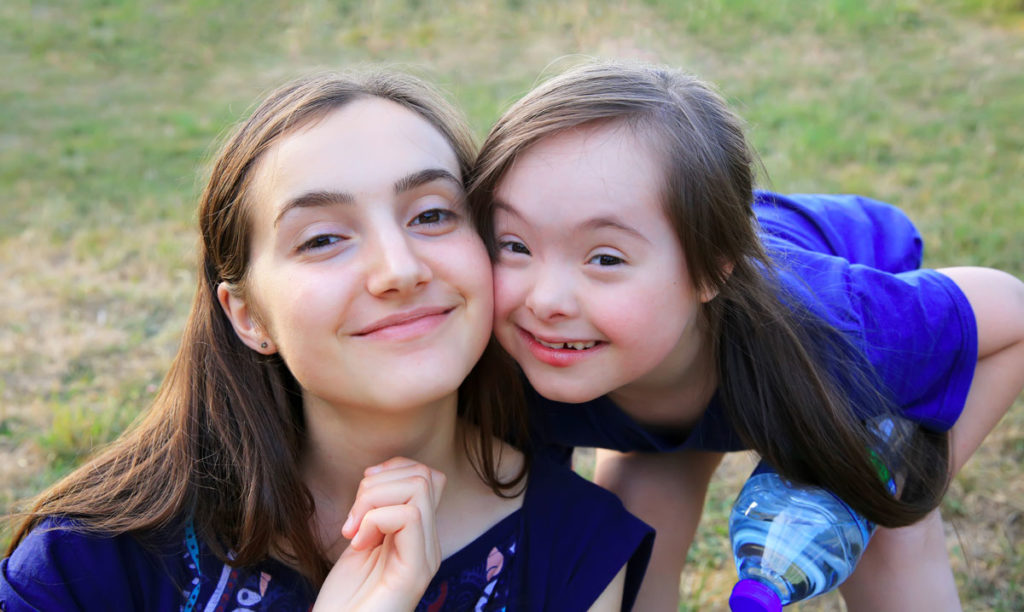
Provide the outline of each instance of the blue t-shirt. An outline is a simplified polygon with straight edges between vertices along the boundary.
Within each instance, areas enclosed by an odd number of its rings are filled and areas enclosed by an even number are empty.
[[[623,567],[627,568],[623,610],[632,608],[650,553],[654,530],[627,512],[616,497],[561,466],[539,458],[532,467],[522,507],[498,522],[478,538],[444,560],[418,606],[417,612],[516,610],[586,611]],[[28,610],[116,610],[177,611],[310,610],[316,595],[308,582],[293,569],[271,558],[253,566],[235,568],[221,562],[189,529],[169,537],[166,544],[146,547],[128,534],[111,537],[88,535],[67,529],[68,522],[47,520],[27,536],[10,557],[0,561],[0,608],[8,612]]]
[[[919,269],[922,259],[922,238],[913,224],[898,208],[871,199],[848,195],[783,195],[757,191],[754,206],[763,243],[778,268],[779,279],[787,292],[842,332],[867,359],[890,394],[906,416],[937,432],[950,429],[962,410],[977,361],[977,328],[969,303],[953,281],[939,272]],[[539,444],[564,459],[572,446],[594,446],[626,451],[668,451],[686,449],[718,451],[742,450],[745,446],[729,423],[716,393],[700,420],[687,432],[654,431],[639,424],[605,396],[581,405],[550,401],[533,392],[530,397],[532,425]]]

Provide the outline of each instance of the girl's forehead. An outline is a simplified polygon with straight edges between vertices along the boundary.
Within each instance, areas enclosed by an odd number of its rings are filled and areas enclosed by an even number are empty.
[[[530,195],[543,196],[554,206],[559,206],[558,202],[581,202],[597,198],[617,200],[623,203],[659,190],[662,183],[663,165],[653,148],[631,130],[619,124],[602,124],[584,126],[561,131],[541,139],[520,153],[499,182],[497,189],[499,200],[512,205]]]
[[[567,243],[577,237],[617,227],[652,242],[672,239],[672,230],[663,206],[663,164],[653,148],[637,138],[631,130],[604,125],[564,131],[538,142],[517,159],[498,185],[495,199],[496,219],[518,219],[554,241]]]
[[[605,160],[611,158],[628,158],[634,156],[639,150],[648,148],[633,130],[621,122],[604,122],[600,123],[590,123],[562,130],[542,137],[528,147],[517,156],[517,162],[525,158],[534,162],[545,163],[592,163],[597,159]]]
[[[309,192],[341,192],[353,194],[373,194],[392,189],[396,181],[411,174],[427,169],[444,169],[461,180],[458,159],[450,143],[438,129],[418,114],[394,102],[378,98],[366,98],[354,101],[330,112],[324,117],[285,136],[268,150],[260,160],[256,170],[254,187],[259,199],[277,207],[282,202]]]

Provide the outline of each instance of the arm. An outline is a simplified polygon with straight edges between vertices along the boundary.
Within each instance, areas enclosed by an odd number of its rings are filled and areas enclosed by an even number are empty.
[[[29,533],[9,557],[0,561],[0,609],[8,611],[60,610],[65,611],[159,609],[177,609],[182,601],[179,553],[160,554],[142,546],[131,535],[105,536],[84,534],[66,520],[46,519]]]
[[[985,268],[963,267],[938,270],[953,280],[965,295],[974,312],[978,333],[978,360],[962,414],[951,430],[952,457],[951,470],[953,474],[957,473],[1009,408],[1024,387],[1024,283],[1007,273]]]
[[[650,562],[637,599],[636,610],[676,610],[678,606],[680,575],[702,513],[705,496],[710,478],[723,457],[722,453],[694,451],[682,451],[670,453],[633,453],[625,454],[603,449],[598,449],[595,481],[618,495],[628,509],[656,529],[656,536]]]
[[[342,535],[352,540],[327,577],[314,605],[314,610],[414,610],[441,563],[441,551],[435,524],[435,513],[445,482],[444,475],[421,464],[404,458],[396,458],[366,470],[348,519],[342,529]]]
[[[619,612],[622,608],[622,604],[626,575],[626,568],[623,567],[604,591],[589,609],[592,612]]]

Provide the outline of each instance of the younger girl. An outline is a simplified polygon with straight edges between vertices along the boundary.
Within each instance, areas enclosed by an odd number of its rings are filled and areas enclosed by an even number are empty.
[[[1024,284],[1007,274],[983,268],[920,270],[920,239],[910,222],[892,207],[860,198],[808,196],[788,198],[752,190],[755,159],[744,138],[741,122],[708,85],[679,71],[651,66],[595,64],[574,69],[545,83],[514,105],[490,131],[471,179],[470,205],[495,261],[495,335],[522,368],[537,394],[539,433],[556,446],[597,446],[620,451],[655,451],[659,454],[599,455],[597,477],[659,531],[651,568],[638,604],[643,610],[676,609],[679,574],[699,516],[707,482],[723,451],[753,448],[787,477],[828,487],[877,524],[905,529],[879,530],[844,593],[850,610],[945,610],[959,608],[936,508],[948,483],[1024,387]],[[903,452],[908,474],[896,499],[875,474],[869,448],[876,446],[864,420],[896,410],[921,424]]]
[[[199,208],[201,243],[197,292],[179,353],[150,413],[112,446],[38,497],[0,565],[0,608],[7,610],[331,610],[616,610],[630,607],[649,552],[651,530],[628,514],[612,495],[540,457],[533,465],[505,440],[521,440],[522,413],[506,370],[488,345],[493,308],[490,266],[484,246],[468,219],[462,184],[474,151],[464,125],[434,92],[408,76],[365,76],[302,79],[271,94],[227,142],[215,164]]]

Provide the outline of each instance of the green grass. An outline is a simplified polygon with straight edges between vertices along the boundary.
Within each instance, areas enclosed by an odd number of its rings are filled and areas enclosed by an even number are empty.
[[[749,134],[768,168],[763,183],[781,191],[857,192],[900,204],[923,229],[928,265],[975,264],[995,266],[1024,277],[1024,204],[1019,177],[1024,176],[1024,5],[1018,0],[822,0],[818,2],[733,0],[459,1],[415,0],[276,2],[257,0],[245,3],[9,0],[0,4],[0,117],[0,283],[0,505],[32,493],[69,469],[96,446],[110,440],[148,403],[175,350],[193,289],[194,206],[215,141],[269,88],[302,72],[384,62],[415,71],[441,85],[463,109],[480,137],[505,107],[545,75],[587,56],[641,58],[685,67],[716,83],[749,123]],[[1019,466],[1024,458],[1024,411],[1019,403],[957,480],[943,508],[957,526],[948,539],[966,610],[1024,609],[1024,491]],[[731,467],[715,480],[683,581],[685,610],[721,610],[732,572],[723,528],[728,506],[745,474]],[[834,598],[806,604],[803,610],[841,609]]]

